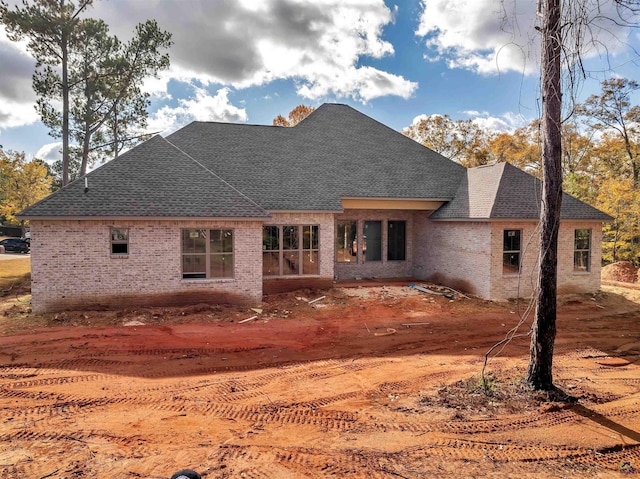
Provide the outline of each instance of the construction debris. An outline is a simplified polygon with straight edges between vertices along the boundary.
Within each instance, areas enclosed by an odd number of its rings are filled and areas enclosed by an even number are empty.
[[[321,300],[322,300],[326,298],[326,296],[322,296],[320,297],[310,301],[309,302],[308,304],[312,304]]]
[[[255,319],[258,318],[258,315],[254,315],[254,316],[247,318],[243,320],[239,321],[239,324],[247,322]]]
[[[133,320],[131,321],[130,321],[123,323],[123,326],[131,327],[132,326],[143,326],[146,324],[142,322],[137,320]]]
[[[430,289],[418,286],[412,283],[408,285],[409,287],[417,290],[422,292],[438,296],[443,296],[448,299],[454,299],[454,295],[447,293],[438,292]]]
[[[382,332],[374,333],[374,336],[380,337],[381,336],[387,336],[392,335],[396,333],[396,329],[392,328],[387,328],[386,332]]]

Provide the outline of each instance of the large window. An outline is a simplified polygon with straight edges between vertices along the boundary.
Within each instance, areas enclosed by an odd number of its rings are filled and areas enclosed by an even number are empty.
[[[364,221],[362,253],[363,262],[366,261],[381,261],[382,257],[382,221]]]
[[[387,232],[388,236],[387,241],[387,261],[404,261],[406,258],[406,221],[388,221]]]
[[[574,237],[574,271],[585,272],[590,271],[590,249],[591,229],[576,229]]]
[[[263,276],[282,276],[319,274],[319,229],[317,225],[284,225],[282,226],[264,226],[263,231]]]
[[[348,263],[357,261],[356,255],[357,253],[357,222],[353,220],[341,220],[337,222],[336,261],[341,262]]]
[[[503,274],[517,274],[520,270],[521,237],[521,230],[504,230],[503,253]]]
[[[111,228],[111,255],[127,255],[129,252],[128,244],[129,238],[129,230],[126,228]]]
[[[213,278],[233,278],[233,230],[219,229],[183,229],[182,234],[182,274],[184,279]]]

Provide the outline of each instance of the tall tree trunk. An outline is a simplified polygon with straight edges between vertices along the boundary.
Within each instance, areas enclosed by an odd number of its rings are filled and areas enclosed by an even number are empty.
[[[92,117],[91,113],[93,112],[93,97],[89,79],[90,73],[90,65],[85,65],[84,75],[85,77],[85,87],[84,92],[86,100],[86,109],[84,115],[84,128],[80,172],[79,176],[83,178],[86,174],[88,163],[88,158],[90,150],[90,145],[92,133],[91,123]]]
[[[561,145],[561,35],[560,29],[561,9],[561,0],[544,0],[542,48],[543,128],[544,133],[543,156],[543,189],[541,215],[541,228],[537,301],[530,348],[530,359],[526,381],[536,390],[550,390],[553,386],[552,364],[554,344],[556,332],[557,256],[557,245],[562,194]]]
[[[63,168],[62,181],[62,185],[66,186],[69,182],[69,95],[68,70],[68,45],[69,37],[66,24],[62,29],[61,36],[62,62],[62,100],[63,104],[62,119],[62,140],[63,144],[62,151],[62,164]],[[62,0],[60,5],[64,5],[64,0]]]
[[[113,119],[113,137],[114,145],[113,149],[114,153],[114,159],[118,158],[120,149],[119,146],[118,122],[118,106],[117,101],[114,104],[113,113],[112,111]]]

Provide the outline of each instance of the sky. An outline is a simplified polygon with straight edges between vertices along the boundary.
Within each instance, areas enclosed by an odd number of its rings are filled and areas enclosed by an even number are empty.
[[[137,23],[154,18],[161,28],[173,34],[170,69],[144,83],[144,89],[151,94],[148,131],[166,135],[193,121],[215,121],[269,125],[278,114],[286,115],[299,103],[317,107],[325,102],[344,103],[399,131],[423,116],[445,114],[456,120],[471,119],[491,131],[511,131],[532,121],[541,115],[540,97],[539,24],[534,0],[144,0],[97,0],[85,15],[106,20],[112,33],[126,42]],[[0,144],[6,150],[15,150],[51,162],[60,158],[60,140],[50,136],[34,110],[35,98],[30,81],[36,64],[23,43],[10,42],[0,25]],[[574,91],[579,101],[599,92],[602,79],[617,77],[639,79],[640,30],[627,29],[603,18],[613,15],[611,1],[586,0],[588,14],[594,18],[591,29],[592,39],[584,55],[585,72]]]

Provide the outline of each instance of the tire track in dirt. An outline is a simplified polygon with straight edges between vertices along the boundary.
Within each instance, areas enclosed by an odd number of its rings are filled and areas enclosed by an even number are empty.
[[[55,386],[85,382],[106,381],[114,377],[110,375],[100,374],[93,374],[91,375],[68,376],[34,379],[12,382],[4,386],[4,387],[12,389],[28,389],[46,386]]]
[[[596,451],[585,448],[523,444],[503,444],[441,438],[428,440],[423,445],[392,452],[369,449],[319,449],[303,447],[290,447],[284,448],[250,445],[246,446],[230,445],[222,445],[219,452],[219,461],[224,462],[228,467],[236,461],[251,461],[255,464],[277,463],[285,466],[293,473],[299,472],[304,477],[324,477],[329,476],[348,477],[387,478],[391,476],[407,477],[400,473],[407,468],[421,469],[427,457],[432,462],[453,460],[476,461],[486,460],[505,463],[514,462],[536,462],[544,464],[550,461],[564,461],[568,460],[590,462]],[[261,473],[262,469],[258,465],[254,471]]]

